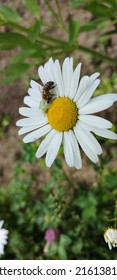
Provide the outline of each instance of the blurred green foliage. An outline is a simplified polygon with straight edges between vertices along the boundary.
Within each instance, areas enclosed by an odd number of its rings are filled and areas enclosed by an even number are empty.
[[[10,64],[6,67],[2,73],[4,78],[4,82],[9,83],[18,79],[26,73],[30,73],[34,68],[36,66],[44,62],[47,58],[52,56],[55,58],[63,58],[67,55],[70,55],[77,52],[77,56],[79,56],[79,50],[95,58],[95,65],[97,61],[108,62],[113,65],[117,65],[117,58],[110,57],[107,52],[106,47],[112,35],[113,34],[117,33],[117,1],[115,0],[108,1],[94,0],[82,0],[84,1],[75,0],[67,1],[66,10],[68,15],[66,19],[63,12],[62,14],[61,4],[59,0],[52,1],[44,0],[44,8],[46,8],[46,21],[42,14],[43,7],[35,0],[33,1],[29,0],[25,0],[20,2],[20,7],[17,11],[11,6],[13,5],[0,4],[0,25],[4,26],[4,30],[0,34],[0,50],[16,50],[16,54],[10,59]],[[81,33],[91,31],[96,30],[98,34],[94,44],[98,46],[98,51],[87,46],[87,42],[83,45],[79,44],[79,37]],[[74,18],[74,12],[81,8],[91,13],[91,17],[90,20],[85,20],[83,25],[78,18]],[[29,16],[25,20],[25,13],[28,12]],[[94,35],[89,34],[92,36],[91,40],[94,40]],[[71,6],[72,10],[70,14],[69,12]],[[107,27],[110,30],[107,32]],[[103,40],[103,47],[102,48],[102,42]]]
[[[109,251],[108,247],[103,238],[104,230],[109,226],[113,226],[115,222],[114,213],[114,205],[117,198],[117,190],[116,186],[117,178],[117,169],[110,171],[106,169],[100,169],[99,178],[94,187],[90,186],[72,179],[72,181],[66,177],[63,172],[61,162],[60,160],[56,160],[55,166],[51,169],[51,178],[48,183],[43,185],[42,189],[32,187],[33,183],[36,179],[36,177],[34,177],[24,169],[24,176],[26,172],[26,176],[22,177],[22,169],[18,165],[19,174],[16,173],[13,181],[7,189],[0,188],[0,219],[4,219],[5,223],[4,225],[9,231],[9,239],[5,249],[4,259],[92,259],[117,259],[117,254],[116,249]],[[49,227],[59,229],[59,240],[51,244],[47,256],[43,252],[46,242],[44,239],[45,232]],[[22,167],[21,161],[20,166]]]

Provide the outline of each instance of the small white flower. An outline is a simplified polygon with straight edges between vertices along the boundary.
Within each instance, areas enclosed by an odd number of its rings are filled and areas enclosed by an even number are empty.
[[[2,227],[4,222],[2,219],[0,222],[0,257],[3,253],[4,255],[4,245],[7,244],[8,232],[9,231],[3,228]]]
[[[113,247],[117,247],[117,229],[111,228],[109,228],[105,231],[104,236],[105,242],[108,243],[109,249],[111,250],[113,245]]]
[[[106,138],[117,139],[117,135],[113,132],[109,130],[112,126],[112,122],[97,116],[93,116],[92,114],[102,111],[112,106],[115,101],[117,101],[117,94],[109,93],[111,94],[105,94],[101,96],[91,98],[93,94],[101,81],[98,79],[99,73],[96,73],[90,76],[85,76],[80,79],[80,75],[81,63],[79,63],[73,71],[73,58],[67,58],[63,61],[62,69],[58,60],[53,61],[52,57],[44,66],[40,66],[38,72],[42,83],[45,84],[50,81],[53,81],[55,85],[54,94],[56,97],[50,104],[46,114],[40,107],[40,102],[42,102],[42,93],[43,87],[35,81],[30,82],[31,87],[28,91],[29,96],[24,97],[24,103],[29,107],[21,107],[18,112],[26,118],[17,121],[16,125],[22,127],[19,131],[19,135],[28,133],[23,139],[24,143],[32,142],[47,134],[46,138],[41,143],[36,153],[36,157],[39,158],[46,153],[46,165],[50,168],[56,157],[61,144],[63,143],[64,153],[67,164],[71,167],[74,166],[78,169],[81,169],[82,163],[79,146],[79,144],[90,160],[92,160],[95,164],[98,160],[98,155],[102,154],[102,149],[99,143],[94,136],[93,133]]]

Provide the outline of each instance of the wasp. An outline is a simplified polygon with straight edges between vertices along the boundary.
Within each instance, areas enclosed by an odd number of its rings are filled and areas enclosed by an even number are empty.
[[[47,83],[43,85],[42,94],[42,99],[46,100],[49,105],[50,101],[54,98],[52,97],[55,95],[50,92],[54,87],[55,89],[55,85],[54,82],[50,81],[47,82]]]
[[[49,81],[46,83],[41,85],[43,86],[42,89],[42,99],[40,103],[40,110],[41,108],[44,113],[47,112],[48,108],[49,108],[50,104],[53,99],[55,95],[56,94],[54,94],[50,91],[55,88],[56,85],[55,84],[53,81]]]

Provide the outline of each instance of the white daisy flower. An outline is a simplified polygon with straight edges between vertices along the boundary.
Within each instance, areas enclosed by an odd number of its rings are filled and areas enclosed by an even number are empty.
[[[2,219],[0,222],[0,257],[3,253],[4,255],[4,245],[7,244],[8,232],[9,231],[3,228],[2,227],[4,222]]]
[[[54,161],[61,145],[63,143],[65,159],[67,163],[70,167],[75,166],[77,169],[81,169],[82,165],[82,161],[79,146],[81,147],[90,160],[92,160],[95,164],[98,160],[98,156],[103,152],[101,146],[92,133],[96,134],[103,137],[113,139],[117,139],[117,135],[113,132],[109,130],[112,126],[111,122],[100,117],[91,115],[93,113],[97,113],[112,106],[115,101],[117,101],[117,94],[105,94],[101,96],[91,98],[93,94],[101,81],[98,79],[99,73],[95,73],[90,76],[83,76],[80,81],[80,75],[81,63],[79,63],[73,71],[73,58],[67,58],[63,61],[62,69],[58,60],[53,61],[52,57],[44,66],[40,66],[38,70],[39,77],[44,85],[50,81],[54,83],[54,88],[49,91],[52,95],[51,101],[45,101],[42,97],[43,87],[38,83],[32,80],[30,84],[31,86],[28,91],[29,96],[24,97],[24,103],[29,107],[21,107],[18,112],[26,118],[17,121],[16,125],[22,127],[19,131],[19,135],[28,133],[23,139],[24,143],[32,142],[47,134],[46,138],[41,143],[36,153],[36,157],[39,158],[46,153],[46,164],[49,168]],[[47,107],[45,106],[43,111],[42,101],[46,102]]]
[[[111,251],[112,247],[117,247],[117,229],[111,228],[109,228],[105,231],[104,236],[105,242],[108,243],[109,248]]]

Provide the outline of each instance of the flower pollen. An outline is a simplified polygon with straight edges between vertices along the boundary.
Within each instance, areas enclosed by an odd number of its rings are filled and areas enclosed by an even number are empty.
[[[61,131],[67,131],[73,128],[77,121],[78,117],[78,109],[75,103],[70,98],[66,97],[61,97],[57,98],[53,101],[48,110],[48,114],[47,112],[48,117],[48,121],[52,127],[53,128],[56,130]]]

